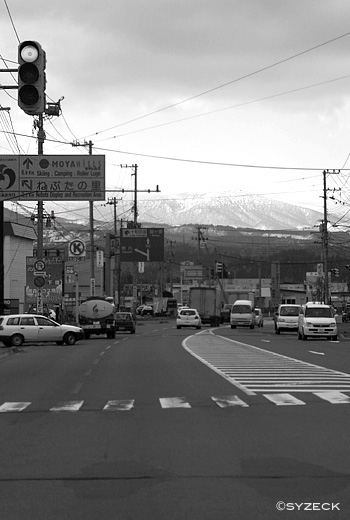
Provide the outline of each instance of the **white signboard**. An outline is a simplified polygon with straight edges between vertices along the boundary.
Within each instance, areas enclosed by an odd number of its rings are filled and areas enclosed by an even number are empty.
[[[0,158],[0,200],[15,199],[28,200],[105,200],[105,156],[100,155],[3,155]]]
[[[85,242],[79,239],[75,239],[69,243],[69,248],[68,255],[69,259],[70,259],[86,257],[86,249]]]
[[[101,250],[97,250],[96,253],[96,266],[99,267],[103,267],[104,265],[104,252]]]

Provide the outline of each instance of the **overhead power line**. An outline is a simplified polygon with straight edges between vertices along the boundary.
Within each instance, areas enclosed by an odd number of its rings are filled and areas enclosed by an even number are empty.
[[[341,39],[350,35],[350,31],[346,33],[309,48],[305,50],[283,59],[244,75],[212,88],[175,103],[166,106],[143,115],[94,133],[84,137],[86,138],[93,135],[97,135],[131,123],[180,105],[198,98],[218,90],[227,86],[238,82],[280,65],[317,49]]]

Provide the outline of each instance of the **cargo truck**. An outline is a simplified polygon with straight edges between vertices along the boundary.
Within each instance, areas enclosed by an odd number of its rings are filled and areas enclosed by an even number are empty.
[[[101,335],[102,334],[106,334],[108,338],[115,338],[116,328],[116,318],[115,320],[116,310],[115,306],[111,299],[102,297],[92,296],[80,305],[78,309],[79,313],[79,325],[84,331],[85,338],[89,339],[91,334]]]
[[[189,291],[189,307],[197,310],[201,318],[202,324],[210,324],[212,327],[220,325],[221,317],[220,315],[222,299],[222,293],[220,289],[216,287],[200,287],[191,287]]]

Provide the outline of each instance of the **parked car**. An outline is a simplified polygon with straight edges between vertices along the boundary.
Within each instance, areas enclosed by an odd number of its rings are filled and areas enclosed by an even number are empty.
[[[132,313],[128,312],[118,312],[115,316],[116,327],[116,331],[130,331],[131,334],[135,333],[136,327],[135,321],[133,316]]]
[[[186,309],[181,309],[178,313],[177,317],[176,322],[177,329],[181,329],[183,327],[196,327],[197,329],[201,329],[201,319],[197,310],[196,309],[184,308]]]
[[[263,321],[263,316],[262,312],[260,308],[256,308],[254,309],[255,317],[255,325],[258,327],[263,327],[264,319]]]
[[[84,332],[82,328],[71,325],[60,324],[51,319],[41,315],[29,314],[17,314],[13,315],[8,315],[0,316],[0,341],[6,346],[14,346],[18,347],[24,343],[55,342],[59,345],[67,344],[68,345],[74,345],[77,340],[84,338]]]
[[[275,330],[276,334],[279,334],[283,331],[298,331],[298,320],[301,308],[300,305],[294,304],[281,304],[278,308],[275,318]]]
[[[231,311],[233,304],[224,304],[220,312],[220,319],[221,323],[228,322],[230,322],[230,317]]]

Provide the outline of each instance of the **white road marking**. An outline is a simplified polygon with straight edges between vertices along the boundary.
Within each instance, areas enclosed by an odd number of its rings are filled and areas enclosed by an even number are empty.
[[[187,402],[185,397],[174,397],[170,398],[159,398],[160,403],[162,408],[191,408],[190,404]]]
[[[325,354],[325,353],[314,351],[309,351],[309,353],[311,353],[324,356]]]
[[[315,395],[333,404],[349,404],[350,402],[350,396],[338,391],[327,391],[323,392],[315,392]]]
[[[28,407],[31,403],[32,402],[6,402],[0,406],[0,412],[19,412],[23,410]]]
[[[200,333],[187,337],[182,343],[184,348],[192,355],[248,395],[254,395],[258,392],[265,392],[270,390],[275,393],[296,392],[315,392],[325,390],[350,391],[350,374],[330,369],[302,361],[269,351],[260,347],[242,343],[222,336],[214,335],[210,330],[206,334]]]
[[[100,360],[101,359],[95,359],[93,362],[93,364],[98,364]]]
[[[50,409],[51,412],[57,412],[66,411],[73,412],[78,411],[81,407],[85,401],[81,400],[83,401],[68,401],[57,403],[59,404],[55,406]]]
[[[111,400],[107,402],[108,403],[104,406],[103,410],[108,411],[126,411],[131,410],[134,406],[134,400]]]
[[[218,397],[212,396],[211,399],[221,408],[233,407],[234,406],[249,407],[249,405],[239,398],[239,397],[235,395],[231,395],[229,396],[222,396]]]
[[[103,351],[98,355],[100,356],[104,356],[105,354],[105,352]]]
[[[265,399],[266,398],[278,406],[291,405],[305,405],[306,403],[287,393],[279,393],[277,394],[264,394]]]

